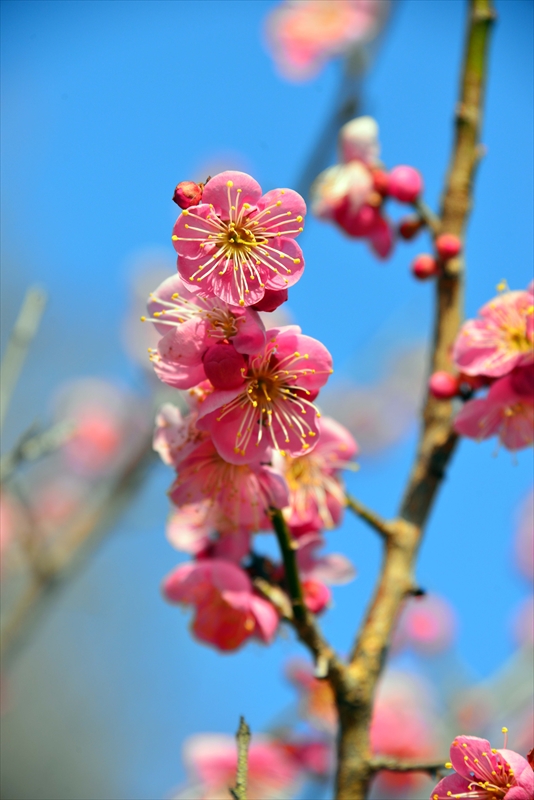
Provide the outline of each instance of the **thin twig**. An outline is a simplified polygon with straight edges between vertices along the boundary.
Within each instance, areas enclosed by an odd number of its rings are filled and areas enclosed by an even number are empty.
[[[427,205],[421,198],[417,198],[414,202],[413,205],[422,220],[430,230],[434,236],[440,235],[441,227],[441,222],[439,218]]]
[[[26,293],[20,310],[6,347],[0,366],[1,381],[0,386],[0,430],[2,429],[14,391],[31,343],[37,332],[47,299],[45,292],[37,287],[30,287]]]
[[[384,537],[388,537],[390,534],[390,526],[384,519],[363,504],[351,495],[346,492],[346,504],[355,514],[366,522],[377,532]]]
[[[271,508],[270,514],[282,554],[285,572],[286,584],[293,613],[292,622],[300,640],[306,645],[314,657],[317,671],[320,676],[329,679],[333,687],[343,691],[348,691],[347,680],[351,681],[345,667],[332,648],[324,638],[313,614],[310,613],[305,604],[296,558],[296,547],[282,513],[279,509]]]
[[[66,443],[73,434],[75,427],[71,421],[63,421],[43,431],[32,435],[33,427],[21,437],[19,441],[12,450],[2,456],[0,460],[0,483],[7,481],[21,463],[34,461],[56,450]]]
[[[251,731],[243,716],[241,716],[238,730],[236,734],[237,746],[237,760],[236,783],[235,788],[229,789],[231,795],[234,800],[247,800],[248,755],[248,751],[251,738]]]
[[[1,649],[2,657],[13,655],[16,650],[15,645],[22,641],[22,635],[32,622],[43,610],[45,598],[50,597],[82,561],[81,556],[89,546],[94,546],[111,526],[133,495],[154,456],[152,448],[152,434],[150,433],[141,443],[129,462],[115,480],[109,481],[83,509],[81,513],[64,533],[59,547],[53,552],[49,548],[41,553],[33,553],[32,572],[32,581],[1,630]]]
[[[412,763],[400,761],[394,759],[384,758],[374,758],[370,760],[370,766],[373,772],[377,772],[383,770],[405,773],[410,772],[426,772],[433,776],[446,770],[443,761],[437,762],[416,762]]]

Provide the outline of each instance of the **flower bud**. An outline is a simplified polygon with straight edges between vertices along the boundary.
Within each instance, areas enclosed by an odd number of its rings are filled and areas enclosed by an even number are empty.
[[[221,343],[210,346],[203,355],[203,364],[206,375],[215,389],[224,390],[237,388],[243,383],[245,374],[247,367],[247,363],[244,356],[236,351],[233,345],[228,343]]]
[[[423,226],[424,224],[420,217],[410,216],[402,219],[399,224],[398,232],[401,237],[406,240],[410,240],[414,238]]]
[[[435,242],[436,250],[440,258],[445,261],[455,257],[461,252],[462,248],[461,240],[456,235],[444,233],[438,236]]]
[[[411,268],[412,273],[418,280],[424,280],[436,276],[439,272],[438,264],[435,258],[428,254],[421,254],[416,257],[412,263]]]
[[[459,386],[459,382],[458,378],[445,371],[436,371],[431,376],[429,382],[429,389],[431,393],[435,398],[444,400],[453,398],[458,394]]]
[[[383,196],[388,193],[389,180],[389,176],[384,170],[377,169],[372,172],[373,182],[373,186],[376,192]]]
[[[288,300],[288,288],[277,290],[266,289],[264,296],[260,301],[252,306],[252,308],[258,311],[268,312],[272,312],[282,304]]]
[[[191,181],[182,181],[176,186],[172,200],[182,209],[186,209],[192,206],[198,205],[202,201],[203,188],[203,184],[197,184]]]
[[[423,185],[422,177],[418,171],[412,167],[408,166],[397,166],[388,174],[388,185],[387,190],[389,194],[401,202],[406,203],[411,203],[415,201],[422,191]]]

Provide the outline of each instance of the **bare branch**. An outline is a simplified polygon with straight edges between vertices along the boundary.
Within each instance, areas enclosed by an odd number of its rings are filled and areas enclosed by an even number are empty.
[[[6,347],[0,367],[1,378],[0,387],[0,430],[2,429],[14,391],[31,343],[37,332],[47,299],[46,295],[43,290],[37,287],[30,287],[25,296],[20,310]]]
[[[0,483],[7,481],[21,463],[34,461],[56,450],[68,441],[74,431],[74,424],[68,421],[64,421],[33,435],[33,427],[21,437],[19,441],[12,450],[2,456],[0,460]]]
[[[358,516],[366,522],[377,532],[384,537],[388,537],[391,533],[389,523],[373,511],[369,509],[363,504],[351,495],[346,492],[346,505]]]

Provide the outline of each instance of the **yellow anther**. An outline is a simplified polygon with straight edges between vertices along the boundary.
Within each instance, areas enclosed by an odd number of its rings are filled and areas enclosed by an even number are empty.
[[[178,239],[180,238],[176,235],[172,235],[171,239],[174,241],[180,240]]]
[[[286,451],[282,450],[279,450],[280,454],[284,457],[286,456]]]
[[[185,224],[185,228],[188,229],[189,227],[189,225],[187,224]]]
[[[445,764],[445,768],[447,769],[451,769],[453,765],[452,764],[451,762],[446,762]]]
[[[467,743],[463,742],[465,743],[462,743],[462,747],[467,748],[468,744],[467,746]]]
[[[303,228],[301,227],[298,228],[299,232],[302,232],[303,230]]]
[[[156,317],[160,317],[161,316],[163,312],[154,312],[154,316]]]
[[[233,181],[229,180],[228,180],[226,185],[230,188],[234,186]]]
[[[294,260],[293,258],[293,263],[295,264],[299,264],[301,261],[301,259],[299,258],[295,258]]]
[[[235,206],[231,206],[231,210],[236,210],[236,207]]]
[[[250,204],[245,202],[243,205],[243,206],[245,209],[249,209],[251,207]]]
[[[309,359],[309,354],[304,354],[304,356],[302,356],[306,359]]]
[[[140,319],[143,323],[144,322],[146,321],[146,317],[145,316],[141,316]]]
[[[285,194],[285,190],[281,190],[280,192],[282,195]]]
[[[239,193],[243,192],[242,191],[242,189],[238,188],[237,191]]]
[[[503,734],[508,733],[508,728],[503,726],[501,730],[501,731]]]
[[[175,300],[179,298],[179,293],[174,293],[171,297],[171,299]]]
[[[507,282],[504,278],[496,287],[497,291],[501,292],[505,291],[509,289]]]
[[[279,200],[278,202],[277,200],[276,206],[280,206],[282,203],[283,202]]]
[[[241,306],[245,306],[244,299],[240,299],[239,301],[239,305]]]
[[[186,209],[185,208],[182,212],[183,215],[189,215],[190,212]]]
[[[300,215],[296,217],[296,221],[299,223],[303,221],[303,217]]]
[[[496,754],[497,753],[497,749],[492,748],[491,752],[494,754]]]

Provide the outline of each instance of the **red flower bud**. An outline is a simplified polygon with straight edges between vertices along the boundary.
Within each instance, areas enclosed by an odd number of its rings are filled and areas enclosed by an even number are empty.
[[[373,179],[373,183],[375,191],[384,196],[388,193],[388,188],[389,178],[386,172],[379,169],[375,169],[372,174]]]
[[[454,397],[458,394],[459,386],[459,382],[458,378],[445,371],[437,371],[432,374],[429,381],[429,389],[432,395],[438,399],[450,399]]]
[[[398,231],[399,235],[406,240],[412,240],[422,228],[424,224],[420,217],[410,216],[402,219],[399,224]]]
[[[406,203],[411,203],[415,201],[420,194],[423,188],[423,182],[420,173],[412,167],[408,166],[397,166],[389,173],[387,190],[389,194],[401,202]]]
[[[205,372],[207,377],[215,388],[220,390],[233,389],[238,387],[243,383],[245,374],[247,367],[247,363],[244,356],[236,351],[233,345],[228,343],[221,343],[210,346],[203,355],[203,363]]]
[[[412,263],[411,268],[412,273],[418,280],[424,280],[436,276],[439,272],[438,264],[435,258],[428,254],[422,254],[417,256]]]
[[[302,581],[302,586],[305,604],[312,613],[317,614],[324,610],[331,601],[331,593],[328,587],[320,581],[313,579],[306,579]]]
[[[260,301],[252,306],[252,308],[258,311],[271,312],[288,300],[288,290],[286,287],[285,289],[273,290],[266,289],[264,296]]]
[[[436,249],[439,257],[445,261],[455,257],[461,252],[462,248],[461,240],[456,235],[444,233],[438,236],[435,242]]]
[[[176,186],[172,200],[182,209],[186,209],[192,206],[198,205],[202,201],[203,188],[204,184],[197,184],[191,181],[182,181]]]

